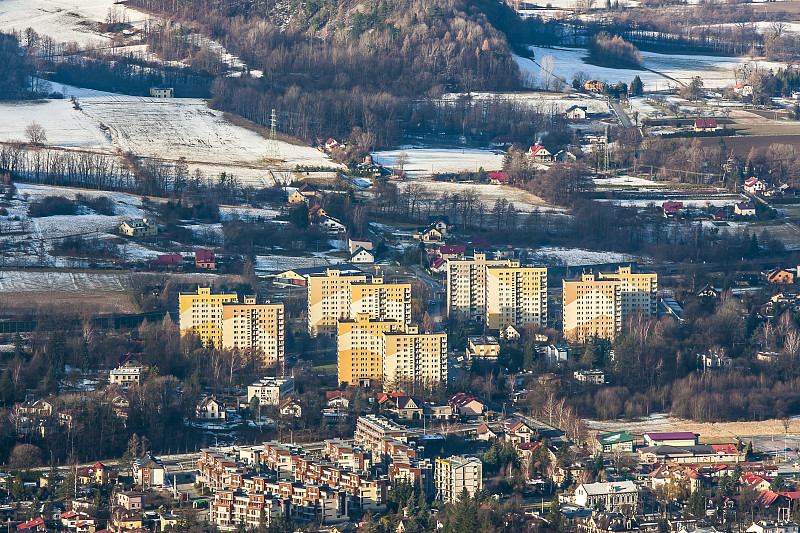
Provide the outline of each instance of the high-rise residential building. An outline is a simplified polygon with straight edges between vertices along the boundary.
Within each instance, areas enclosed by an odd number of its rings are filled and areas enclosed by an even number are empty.
[[[449,318],[484,320],[486,311],[486,266],[512,266],[512,260],[491,260],[487,258],[485,253],[475,253],[473,258],[461,259],[448,259],[447,264],[447,310]]]
[[[532,324],[542,326],[546,325],[547,311],[547,269],[543,267],[521,267],[516,263],[510,266],[486,266],[486,323],[489,329],[500,330],[508,325],[517,326]]]
[[[350,384],[367,386],[377,381],[383,381],[385,391],[394,391],[409,383],[428,384],[447,380],[447,333],[420,333],[417,327],[406,324],[398,320],[383,320],[371,318],[368,313],[359,313],[355,319],[343,319],[338,321],[337,351],[338,381]]]
[[[589,337],[595,336],[612,340],[621,332],[628,317],[637,312],[646,317],[656,316],[658,282],[656,273],[635,273],[628,267],[619,267],[617,273],[583,273],[580,280],[563,280],[563,327],[565,336],[572,341],[583,343]]]
[[[259,353],[267,365],[275,365],[284,359],[284,303],[268,303],[258,304],[255,296],[244,296],[244,303],[240,303],[236,293],[212,293],[210,288],[199,287],[196,293],[180,293],[179,298],[181,335],[193,331],[205,345],[219,349],[235,349]]]
[[[405,331],[388,331],[383,333],[382,344],[383,387],[385,392],[404,391],[407,384],[418,384],[429,385],[447,381],[448,370],[447,353],[447,334],[443,332],[433,333],[419,333],[417,326],[406,326]]]
[[[437,498],[444,502],[456,502],[464,490],[472,497],[482,489],[482,461],[476,457],[452,456],[447,458],[440,458],[436,459],[434,471],[434,482]]]
[[[393,319],[383,319],[372,318],[369,313],[358,313],[354,319],[338,319],[337,351],[338,373],[338,382],[359,385],[369,385],[374,381],[381,381],[383,377],[383,334],[388,331],[403,330],[404,322]]]
[[[383,277],[375,277],[364,274],[344,274],[335,269],[328,269],[324,273],[308,276],[308,332],[313,336],[320,334],[337,334],[337,320],[355,317],[358,313],[367,313],[373,318],[381,320],[392,319],[405,323],[411,321],[411,283],[386,283]]]
[[[452,318],[479,320],[485,322],[490,329],[501,329],[507,325],[520,326],[527,324],[545,325],[547,316],[547,269],[542,267],[521,267],[518,261],[509,259],[497,260],[486,259],[486,254],[475,254],[473,259],[449,259],[447,269],[448,315]]]

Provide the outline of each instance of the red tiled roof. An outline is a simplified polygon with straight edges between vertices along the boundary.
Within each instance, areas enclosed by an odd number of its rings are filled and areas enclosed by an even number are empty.
[[[454,254],[465,253],[466,249],[464,245],[450,245],[448,246],[441,246],[437,249],[440,255],[447,254]]]
[[[215,250],[211,249],[207,250],[202,249],[200,250],[196,250],[195,254],[196,262],[202,262],[200,263],[211,262],[215,262]]]

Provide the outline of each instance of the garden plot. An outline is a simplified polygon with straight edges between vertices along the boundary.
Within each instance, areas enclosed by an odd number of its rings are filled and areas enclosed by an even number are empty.
[[[476,172],[481,168],[486,171],[492,171],[499,170],[502,166],[504,154],[496,151],[477,149],[443,149],[406,147],[402,149],[374,152],[373,159],[377,163],[390,168],[394,166],[398,155],[402,153],[408,157],[404,168],[407,175],[412,178],[427,176],[438,173]]]

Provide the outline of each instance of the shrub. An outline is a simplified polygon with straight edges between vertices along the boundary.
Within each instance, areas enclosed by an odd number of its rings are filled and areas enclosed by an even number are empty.
[[[608,34],[604,32],[593,37],[589,44],[589,48],[590,58],[599,65],[616,68],[637,68],[641,67],[643,59],[638,49],[632,44],[625,41],[619,36],[612,37]]]
[[[32,217],[43,217],[59,215],[73,215],[77,213],[77,205],[69,199],[58,196],[48,196],[39,201],[31,203],[28,208],[28,214]]]

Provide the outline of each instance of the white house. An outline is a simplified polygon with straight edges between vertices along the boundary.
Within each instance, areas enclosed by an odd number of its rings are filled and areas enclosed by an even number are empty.
[[[286,416],[292,416],[298,418],[302,416],[302,408],[300,404],[295,399],[291,398],[287,398],[282,401],[279,407],[279,411],[281,415]]]
[[[586,118],[587,107],[583,106],[579,106],[573,105],[566,110],[565,115],[567,119],[574,120],[585,120]]]
[[[226,419],[226,412],[223,404],[217,400],[214,396],[208,396],[199,402],[196,408],[196,417],[200,419],[213,420],[222,420]]]
[[[752,177],[744,181],[743,189],[744,189],[746,193],[753,195],[757,194],[766,190],[766,184],[757,178]]]
[[[374,255],[371,251],[361,248],[360,248],[350,255],[350,263],[358,264],[369,263],[374,263],[375,259]]]
[[[160,487],[164,485],[165,477],[165,470],[161,461],[154,457],[148,452],[136,459],[132,462],[134,482],[144,488],[155,487]]]
[[[786,522],[778,521],[765,521],[754,522],[746,531],[748,533],[798,533],[798,525],[790,521]]]
[[[349,238],[348,243],[348,249],[351,255],[360,249],[363,249],[371,252],[374,248],[373,242],[369,239],[355,238]]]
[[[601,505],[606,511],[613,512],[618,512],[623,505],[629,505],[635,509],[638,501],[638,490],[633,482],[628,480],[619,482],[601,483],[582,484],[578,486],[575,492],[575,504],[585,507],[595,508]]]
[[[318,220],[318,225],[326,232],[330,234],[340,234],[346,232],[346,228],[341,222],[334,218],[327,216],[321,216]]]

